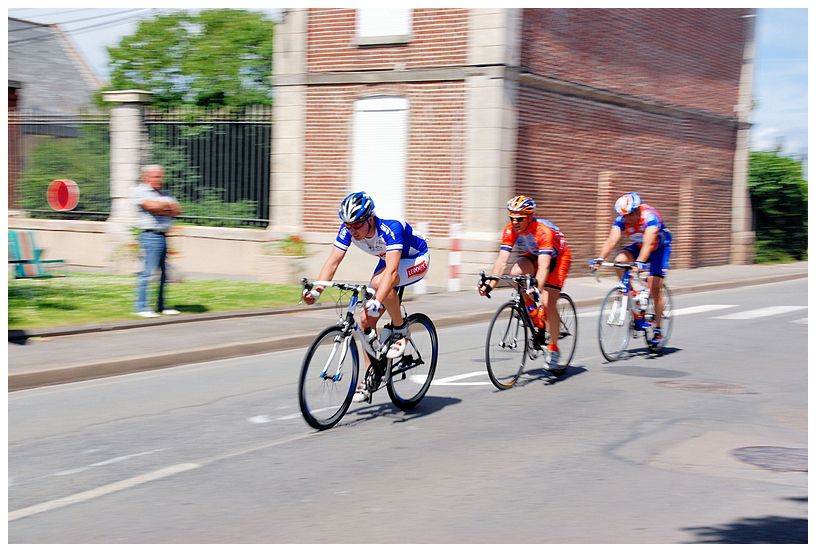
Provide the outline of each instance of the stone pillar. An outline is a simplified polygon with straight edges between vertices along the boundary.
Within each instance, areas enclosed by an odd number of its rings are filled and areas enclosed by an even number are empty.
[[[307,44],[307,26],[308,10],[304,8],[284,10],[283,21],[276,26],[274,57],[273,61],[275,86],[274,91],[275,98],[273,116],[272,157],[270,187],[270,223],[269,230],[276,234],[298,233],[302,231],[302,204],[304,179],[306,100],[306,87],[304,83],[307,70],[306,62]]]
[[[680,182],[678,218],[676,228],[670,228],[673,234],[672,255],[670,262],[671,268],[695,268],[694,263],[697,259],[694,249],[697,243],[695,237],[694,214],[696,210],[695,201],[695,180],[690,177],[686,177]]]
[[[147,148],[146,129],[144,123],[144,106],[150,102],[152,94],[141,90],[103,92],[103,99],[114,104],[110,116],[110,180],[111,210],[106,227],[108,249],[106,256],[115,272],[120,265],[118,253],[130,239],[130,228],[135,225],[137,214],[132,198],[134,187],[139,183],[141,166],[146,163],[148,153]]]
[[[738,124],[736,146],[734,160],[732,194],[731,264],[753,264],[755,235],[752,229],[752,212],[749,192],[747,187],[749,158],[749,136],[752,95],[753,69],[755,50],[754,34],[756,17],[755,9],[752,14],[745,16],[746,36],[740,82],[739,103],[735,108],[737,114]]]
[[[518,119],[517,100],[518,88],[517,69],[520,62],[520,43],[521,9],[471,9],[469,28],[468,65],[476,70],[466,80],[467,141],[465,159],[464,198],[462,246],[462,273],[473,274],[493,264],[498,248],[498,236],[505,223],[505,204],[515,191],[515,160]]]
[[[612,189],[616,174],[612,171],[601,171],[598,176],[595,218],[595,251],[599,253],[607,238],[614,219],[614,203],[615,199],[612,195]]]

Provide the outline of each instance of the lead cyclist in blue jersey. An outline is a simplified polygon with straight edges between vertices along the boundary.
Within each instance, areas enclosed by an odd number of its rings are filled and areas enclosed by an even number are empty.
[[[318,280],[332,280],[349,247],[353,243],[367,253],[379,257],[369,285],[377,291],[375,297],[367,301],[361,316],[362,329],[370,341],[375,340],[377,323],[384,310],[388,312],[392,323],[385,328],[396,338],[385,355],[389,358],[397,358],[404,352],[408,332],[407,325],[402,315],[397,289],[420,281],[427,273],[430,260],[428,246],[424,237],[415,233],[412,227],[405,221],[381,219],[375,215],[373,199],[363,191],[350,194],[341,202],[338,213],[342,221],[331,253],[321,269]],[[354,397],[355,402],[369,401],[370,391],[363,385],[366,378],[362,378]],[[304,303],[313,304],[323,290],[323,286],[316,286],[310,291],[304,291]],[[364,355],[367,365],[369,359]]]

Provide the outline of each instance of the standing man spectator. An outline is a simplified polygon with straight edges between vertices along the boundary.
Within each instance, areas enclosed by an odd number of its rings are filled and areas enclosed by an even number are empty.
[[[167,315],[179,314],[178,310],[165,308],[165,287],[167,279],[167,234],[175,218],[181,214],[181,207],[177,201],[162,189],[164,169],[161,165],[149,165],[142,168],[140,184],[135,188],[134,197],[138,213],[137,225],[140,230],[139,241],[142,249],[143,261],[142,271],[138,275],[138,283],[136,303],[136,315],[146,318],[151,318],[159,316],[158,312]],[[147,290],[150,279],[156,269],[160,269],[161,273],[158,291],[157,312],[150,310],[147,305]]]

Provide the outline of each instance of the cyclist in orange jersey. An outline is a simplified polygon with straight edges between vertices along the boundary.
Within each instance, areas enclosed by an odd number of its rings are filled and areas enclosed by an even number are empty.
[[[492,270],[491,275],[503,275],[509,262],[513,247],[517,246],[521,253],[510,272],[511,275],[533,274],[537,281],[538,293],[546,313],[546,323],[550,338],[548,347],[550,354],[548,369],[557,370],[560,357],[557,343],[560,331],[560,320],[557,309],[557,301],[565,282],[571,261],[571,252],[565,236],[554,224],[547,220],[534,217],[536,208],[535,201],[529,197],[520,195],[510,199],[507,204],[508,215],[510,220],[502,233],[500,249]],[[494,288],[487,283],[476,288],[482,297]],[[535,301],[535,290],[528,290],[528,298],[531,303]]]

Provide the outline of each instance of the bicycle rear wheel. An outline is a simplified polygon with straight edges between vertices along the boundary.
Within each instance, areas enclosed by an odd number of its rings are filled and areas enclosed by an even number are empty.
[[[352,334],[344,334],[341,325],[330,327],[321,332],[308,350],[302,366],[299,382],[299,403],[302,414],[306,422],[315,429],[324,430],[333,427],[343,416],[350,406],[357,382],[359,363],[359,356],[356,343]]]
[[[609,292],[602,303],[598,325],[598,336],[600,348],[603,355],[608,361],[618,360],[626,349],[629,341],[632,315],[626,294],[616,287]]]
[[[647,346],[653,351],[658,351],[667,345],[672,330],[673,322],[673,300],[668,288],[665,284],[661,284],[661,294],[664,300],[661,324],[661,328],[662,338],[657,346],[651,343],[654,336],[654,326],[646,327],[645,335]],[[655,308],[653,298],[649,298],[648,313],[655,313]]]
[[[531,330],[526,324],[524,316],[514,302],[510,301],[500,307],[496,312],[489,326],[485,348],[485,357],[488,374],[491,381],[498,389],[503,390],[514,386],[525,366],[527,355],[528,340]]]
[[[577,312],[573,301],[569,295],[561,293],[557,302],[557,308],[560,320],[560,329],[558,341],[558,345],[561,356],[558,367],[555,371],[562,374],[568,367],[574,355],[576,347],[578,331],[577,322]]]
[[[415,407],[424,397],[431,385],[435,371],[438,358],[438,336],[434,325],[427,315],[417,313],[407,317],[409,336],[404,353],[401,357],[389,361],[390,365],[390,376],[387,383],[388,394],[394,405],[403,410],[409,410]]]

